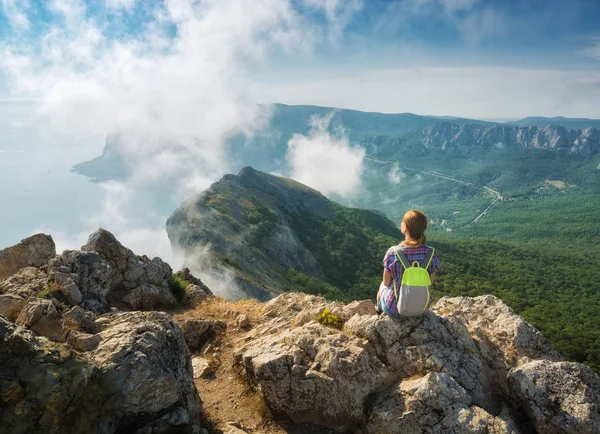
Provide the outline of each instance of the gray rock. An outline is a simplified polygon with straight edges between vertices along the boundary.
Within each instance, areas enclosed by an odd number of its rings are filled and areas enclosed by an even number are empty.
[[[110,303],[116,306],[136,310],[143,310],[161,307],[175,306],[178,302],[171,292],[169,284],[172,279],[172,270],[170,266],[159,258],[150,259],[144,256],[140,257],[135,255],[131,250],[125,247],[109,232],[102,228],[90,235],[87,243],[81,249],[86,252],[96,252],[109,266],[109,292],[106,296]]]
[[[214,373],[218,366],[207,359],[203,357],[197,356],[192,358],[192,363],[194,378],[203,378],[208,376]]]
[[[45,264],[56,255],[56,248],[53,240],[49,235],[41,234],[37,234],[23,240],[19,243],[13,246],[0,250],[0,280],[10,276],[25,267],[40,267]]]
[[[97,318],[97,317],[93,312],[85,310],[79,306],[75,306],[62,313],[63,328],[70,330],[85,331],[83,332],[93,333],[94,329],[93,325]]]
[[[39,335],[47,337],[56,342],[64,342],[65,336],[62,327],[62,320],[55,307],[53,302],[50,300],[31,297],[26,303],[16,320],[16,324],[30,329]]]
[[[600,378],[588,367],[582,364],[569,362],[554,362],[546,360],[537,360],[513,369],[509,375],[510,390],[516,406],[526,412],[538,432],[551,434],[558,433],[596,434],[600,432]]]
[[[146,433],[169,432],[193,433],[199,431],[200,401],[193,382],[190,356],[180,331],[166,314],[155,312],[145,313],[134,312],[107,316],[101,343],[95,350],[84,352],[73,352],[68,345],[55,343],[0,318],[0,422],[4,432],[61,432],[109,434],[116,432],[142,432]]]
[[[493,433],[514,433],[519,432],[509,416],[495,417],[479,407],[471,405],[471,399],[467,391],[458,384],[451,375],[440,373],[430,373],[423,377],[404,381],[397,386],[378,396],[371,410],[366,426],[366,433],[372,433],[401,434],[406,433],[448,433],[463,434],[478,433],[482,434]]]
[[[251,324],[249,319],[246,315],[242,314],[240,314],[236,319],[236,326],[241,329],[246,330],[250,329],[251,328]]]
[[[58,282],[60,286],[65,288],[65,299],[68,296],[72,302],[76,302],[79,298],[77,293],[73,287],[73,283],[81,295],[82,302],[69,304],[74,305],[80,305],[88,310],[99,313],[108,311],[109,305],[107,298],[110,289],[111,267],[97,252],[65,251],[55,259],[49,262],[48,271],[50,280]]]
[[[76,350],[81,351],[91,351],[97,348],[102,338],[98,335],[94,335],[80,332],[76,330],[71,330],[68,334],[67,339],[67,343]]]
[[[0,282],[0,293],[13,294],[23,298],[27,298],[34,295],[47,288],[47,284],[48,278],[47,274],[34,267],[26,267],[21,269],[11,276],[1,281]]]
[[[260,392],[268,406],[276,413],[284,415],[296,423],[309,422],[340,431],[349,430],[362,419],[365,402],[370,395],[389,386],[394,380],[393,372],[388,368],[356,338],[352,339],[334,330],[313,322],[297,328],[253,339],[234,353],[236,369]]]

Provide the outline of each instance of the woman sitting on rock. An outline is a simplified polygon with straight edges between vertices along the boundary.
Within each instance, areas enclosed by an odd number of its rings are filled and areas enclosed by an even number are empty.
[[[428,309],[432,299],[430,291],[430,287],[440,266],[440,261],[435,249],[425,244],[426,238],[424,233],[427,227],[427,218],[421,211],[411,210],[404,215],[400,228],[406,239],[397,246],[393,246],[388,249],[383,261],[384,266],[383,279],[377,295],[377,302],[378,310],[396,318],[420,315]],[[403,283],[403,276],[407,270],[405,280]]]

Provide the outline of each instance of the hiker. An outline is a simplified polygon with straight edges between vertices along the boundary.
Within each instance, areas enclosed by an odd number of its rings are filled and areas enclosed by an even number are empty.
[[[428,309],[431,303],[430,287],[440,266],[440,261],[435,249],[425,244],[426,238],[424,233],[427,227],[427,218],[421,211],[411,210],[404,215],[400,229],[405,238],[399,245],[390,247],[383,260],[384,266],[383,279],[377,295],[377,310],[395,318],[420,315]]]

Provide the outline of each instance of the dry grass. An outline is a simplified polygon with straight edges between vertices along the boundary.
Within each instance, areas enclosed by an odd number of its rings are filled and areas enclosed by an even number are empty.
[[[64,317],[62,320],[62,327],[64,331],[70,331],[72,330],[81,332],[83,331],[81,328],[80,323],[73,318],[71,317]]]
[[[6,312],[5,316],[7,320],[14,323],[18,317],[23,308],[25,304],[25,303],[24,299],[22,302],[17,303]]]
[[[50,294],[54,295],[62,291],[62,287],[59,283],[55,281],[52,281],[47,283],[47,289]]]

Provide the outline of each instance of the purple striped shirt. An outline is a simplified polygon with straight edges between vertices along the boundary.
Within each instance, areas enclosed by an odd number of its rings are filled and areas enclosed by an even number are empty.
[[[389,288],[384,288],[380,295],[380,299],[384,309],[389,314],[399,316],[397,309],[397,301],[394,292],[394,281],[399,288],[402,280],[403,268],[401,263],[394,251],[395,247],[398,251],[402,250],[411,264],[415,261],[421,263],[432,248],[429,246],[425,245],[420,247],[415,248],[395,246],[388,249],[384,258],[383,262],[385,270],[391,273],[393,281]],[[436,250],[428,268],[429,274],[439,271],[440,265],[440,260]]]

